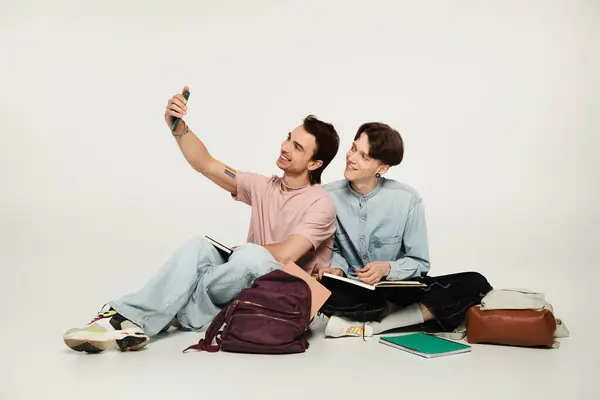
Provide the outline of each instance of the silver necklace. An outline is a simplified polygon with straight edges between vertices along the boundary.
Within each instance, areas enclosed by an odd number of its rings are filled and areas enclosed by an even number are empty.
[[[290,190],[300,190],[309,186],[310,186],[310,182],[303,186],[299,187],[291,187],[285,184],[282,178],[281,184],[287,189]]]

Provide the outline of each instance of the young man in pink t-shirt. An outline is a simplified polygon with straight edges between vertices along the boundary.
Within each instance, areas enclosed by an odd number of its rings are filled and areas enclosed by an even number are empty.
[[[235,299],[244,288],[250,287],[256,278],[283,266],[287,262],[295,262],[311,274],[330,265],[335,227],[335,207],[328,194],[320,185],[322,172],[336,155],[339,145],[339,138],[333,126],[310,115],[284,139],[277,165],[283,172],[283,177],[268,177],[248,172],[236,171],[212,157],[202,142],[189,128],[183,119],[187,112],[187,101],[183,95],[176,95],[167,104],[165,118],[167,125],[172,128],[175,118],[182,118],[172,133],[186,159],[193,168],[230,193],[233,198],[253,207],[247,243],[236,248],[232,255],[227,259],[202,237],[191,239],[175,253],[142,289],[111,302],[86,327],[71,329],[64,334],[64,343],[73,350],[94,353],[102,351],[109,347],[117,347],[124,351],[140,349],[148,343],[149,338],[172,325],[194,330],[204,328],[223,307]]]

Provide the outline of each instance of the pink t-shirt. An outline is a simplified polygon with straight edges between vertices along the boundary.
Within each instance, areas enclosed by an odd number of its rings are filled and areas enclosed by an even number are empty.
[[[295,263],[309,273],[319,269],[330,267],[333,247],[333,235],[335,231],[335,207],[327,191],[319,185],[312,185],[302,189],[289,191],[283,189],[281,182],[282,178],[275,176],[269,177],[253,173],[238,171],[236,179],[237,183],[237,195],[233,198],[251,206],[252,212],[247,241],[252,243],[263,245],[283,242],[292,234],[300,235],[309,240],[313,245],[313,250],[308,253]]]

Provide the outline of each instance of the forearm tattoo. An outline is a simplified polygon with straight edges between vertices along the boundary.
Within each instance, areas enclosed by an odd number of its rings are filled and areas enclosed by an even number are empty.
[[[226,166],[224,172],[227,175],[233,179],[236,179],[236,171],[231,168]]]

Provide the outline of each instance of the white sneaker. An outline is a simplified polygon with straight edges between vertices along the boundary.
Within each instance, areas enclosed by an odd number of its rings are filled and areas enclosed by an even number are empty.
[[[145,346],[148,342],[149,338],[143,331],[143,329],[108,307],[108,309],[104,309],[89,323],[85,327],[70,329],[64,334],[63,339],[66,345],[75,351],[91,353],[98,353],[105,350],[109,347],[117,348],[122,351],[137,350]]]
[[[367,324],[363,324],[362,322],[351,321],[342,317],[332,316],[329,320],[326,326],[325,333],[326,337],[340,337],[344,336],[365,337],[369,337],[373,336],[373,328]]]

